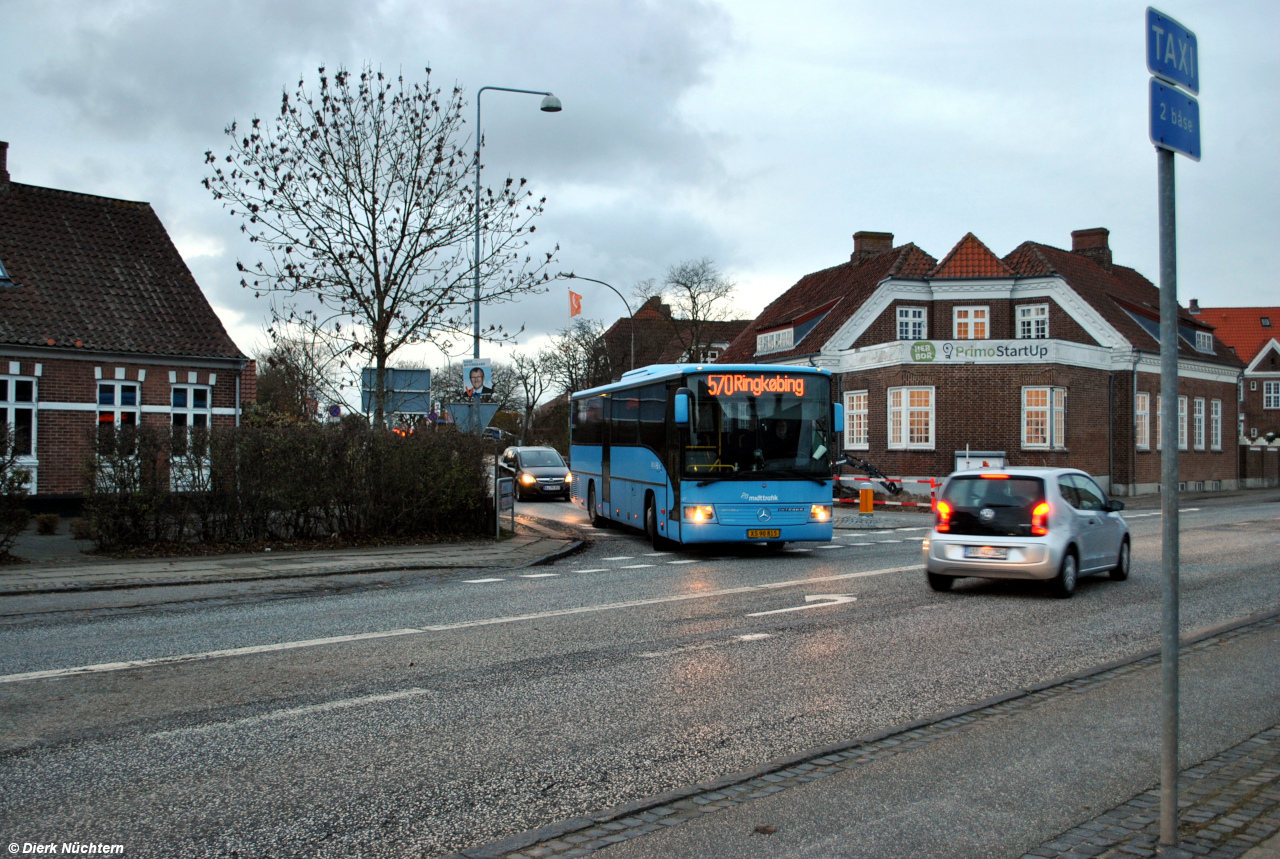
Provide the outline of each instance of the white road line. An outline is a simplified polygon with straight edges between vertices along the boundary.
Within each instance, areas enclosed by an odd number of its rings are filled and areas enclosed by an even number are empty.
[[[532,579],[548,577],[555,577],[559,575],[554,573],[541,573],[537,574],[522,574],[518,577]]]
[[[766,633],[755,633],[753,634],[749,634],[738,636],[739,641],[749,642],[767,639],[773,637],[772,634]]]
[[[482,578],[480,579],[468,580],[464,580],[465,583],[485,583],[500,582],[506,580],[502,578]]]
[[[839,545],[825,545],[816,547],[816,548],[820,550],[825,550],[840,549],[845,547]]]
[[[791,548],[784,551],[791,552],[796,552],[800,553],[813,551],[811,548]]]
[[[896,528],[895,531],[900,532],[905,532],[922,530],[926,530],[927,526],[921,526],[919,527],[910,527]]]
[[[634,559],[634,556],[616,556],[612,557],[605,557],[601,559],[607,561],[629,560]]]
[[[756,617],[804,610],[856,601],[857,597],[849,594],[820,594],[818,595],[805,595],[806,604],[803,605],[748,614],[747,617]]]
[[[632,569],[649,568],[655,566],[654,564],[636,564],[634,565],[625,565],[619,568],[622,569]]]
[[[605,572],[610,571],[606,568],[593,568],[591,569],[585,569],[573,570],[570,572],[579,573],[592,573]]]
[[[186,663],[320,646],[411,635],[443,632],[577,615],[658,605],[796,587],[811,587],[819,582],[839,581],[921,570],[921,564],[782,581],[758,585],[748,585],[717,590],[553,610],[534,613],[433,625],[415,629],[409,628],[253,646],[166,657],[89,665],[70,668],[35,671],[0,676],[0,684],[119,671],[134,668]]]
[[[889,539],[887,540],[880,540],[875,542],[880,543],[884,543],[888,544],[891,543],[900,543],[904,540],[896,539]]]
[[[296,717],[347,709],[360,706],[401,700],[428,694],[439,694],[439,690],[415,687],[390,693],[375,694],[349,699],[344,699],[313,705],[283,709],[227,722],[218,722],[158,732],[150,735],[149,738],[163,738],[194,734],[201,734],[223,729],[234,729]]]
[[[863,547],[872,545],[874,544],[868,543],[851,543],[849,544],[844,544],[848,547]]]
[[[675,553],[671,552],[653,552],[649,553],[645,553],[645,556],[650,557],[654,557],[667,556]]]
[[[681,559],[683,560],[678,560],[667,562],[665,563],[675,565],[697,563],[697,559]]]

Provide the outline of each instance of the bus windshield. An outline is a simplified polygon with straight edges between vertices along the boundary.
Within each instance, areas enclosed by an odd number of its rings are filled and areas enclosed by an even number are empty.
[[[765,476],[828,479],[830,475],[830,392],[827,377],[808,374],[764,373],[708,373],[688,376],[685,383],[692,393],[688,441],[683,458],[684,476],[706,479],[758,479]]]

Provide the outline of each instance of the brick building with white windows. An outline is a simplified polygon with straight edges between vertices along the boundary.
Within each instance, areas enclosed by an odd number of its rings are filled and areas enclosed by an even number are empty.
[[[208,303],[154,211],[145,204],[10,182],[6,143],[0,141],[0,416],[11,428],[21,464],[34,474],[30,488],[40,502],[82,495],[82,466],[92,450],[95,427],[145,424],[195,427],[238,424],[241,404],[255,398],[253,371]]]
[[[851,261],[807,276],[772,303],[722,355],[722,362],[808,364],[832,369],[845,414],[844,448],[895,476],[941,477],[965,463],[1066,466],[1087,470],[1116,496],[1157,492],[1160,478],[1158,288],[1135,270],[1113,264],[1106,229],[1074,231],[1071,252],[1028,241],[1001,259],[969,233],[939,262],[912,243],[895,247],[890,233],[857,232]],[[1238,468],[1231,423],[1242,363],[1196,317],[1180,312],[1179,439],[1182,482],[1191,488],[1228,489],[1238,485]]]
[[[1214,328],[1215,336],[1246,364],[1238,391],[1236,412],[1241,479],[1246,487],[1280,486],[1280,330],[1280,307],[1201,307],[1193,298],[1189,313]]]

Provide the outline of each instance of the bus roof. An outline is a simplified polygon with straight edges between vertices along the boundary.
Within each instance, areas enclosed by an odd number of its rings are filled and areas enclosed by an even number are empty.
[[[642,384],[662,381],[687,374],[706,371],[738,373],[755,372],[775,372],[793,374],[809,374],[830,376],[831,372],[826,369],[807,366],[748,364],[693,364],[656,364],[643,367],[624,373],[618,382],[600,386],[571,394],[571,399],[627,389]]]

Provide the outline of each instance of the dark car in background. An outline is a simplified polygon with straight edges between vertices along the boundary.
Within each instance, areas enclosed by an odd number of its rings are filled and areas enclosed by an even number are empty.
[[[502,455],[499,463],[508,469],[508,474],[514,474],[517,497],[523,500],[536,497],[549,497],[569,500],[571,484],[571,474],[561,455],[552,447],[509,447]]]

